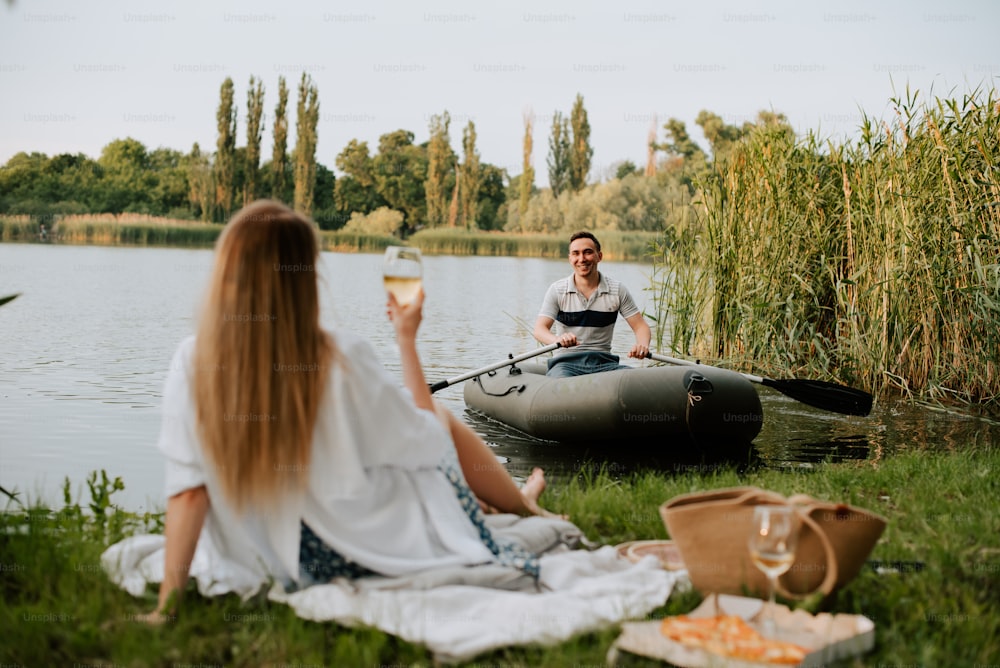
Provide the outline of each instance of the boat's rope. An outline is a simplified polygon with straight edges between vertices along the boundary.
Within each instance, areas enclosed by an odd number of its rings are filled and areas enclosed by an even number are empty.
[[[692,410],[698,403],[702,401],[704,394],[712,392],[712,388],[711,383],[700,374],[694,373],[688,376],[686,380],[687,398],[687,404],[685,410],[685,424],[691,437],[696,439],[697,437],[693,429],[691,421],[692,415]]]
[[[693,407],[702,400],[702,396],[695,394],[688,390],[687,397],[687,405],[685,411],[685,421],[689,434],[693,438],[697,438],[693,430],[691,422],[691,412]]]
[[[489,396],[500,397],[505,396],[514,392],[520,393],[526,389],[526,385],[517,385],[509,387],[507,390],[501,393],[495,393],[489,392],[481,382],[481,377],[477,376],[474,380],[479,386],[483,393]]]

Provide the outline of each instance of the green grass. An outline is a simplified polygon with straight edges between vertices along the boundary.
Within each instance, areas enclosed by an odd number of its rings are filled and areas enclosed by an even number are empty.
[[[994,609],[1000,597],[1000,520],[995,511],[999,491],[1000,453],[996,449],[970,452],[905,454],[885,460],[830,464],[809,472],[762,470],[739,473],[733,468],[693,467],[674,477],[645,472],[621,480],[593,468],[567,483],[552,484],[546,494],[549,508],[568,513],[592,540],[614,545],[625,540],[667,537],[657,507],[672,496],[697,490],[745,484],[857,504],[887,516],[889,525],[871,558],[902,563],[904,572],[881,575],[866,567],[854,582],[823,604],[833,612],[864,614],[876,622],[876,650],[844,666],[904,665],[987,666],[1000,655],[1000,618]],[[27,665],[89,665],[170,666],[186,664],[253,666],[294,663],[301,665],[352,666],[390,664],[430,666],[434,662],[426,650],[371,629],[350,629],[298,619],[289,609],[258,597],[244,604],[232,596],[208,600],[189,592],[178,620],[164,628],[149,628],[133,621],[135,615],[151,609],[156,596],[152,587],[143,599],[135,599],[110,584],[97,563],[105,546],[132,532],[159,530],[162,518],[157,515],[136,516],[116,510],[111,499],[116,483],[93,477],[89,508],[70,501],[58,511],[35,508],[27,512],[11,500],[0,531],[0,564],[2,568],[0,611],[0,663]],[[616,629],[581,636],[556,647],[513,647],[481,656],[471,664],[543,666],[602,665]],[[699,603],[698,593],[675,594],[654,616],[687,612]],[[648,665],[645,661],[629,656],[626,665]]]

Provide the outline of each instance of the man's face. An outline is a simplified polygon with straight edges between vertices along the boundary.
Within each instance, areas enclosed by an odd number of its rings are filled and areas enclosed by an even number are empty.
[[[579,238],[571,242],[569,252],[569,260],[574,269],[574,274],[583,278],[588,277],[597,272],[597,267],[602,258],[602,253],[598,252],[594,241],[587,238]]]

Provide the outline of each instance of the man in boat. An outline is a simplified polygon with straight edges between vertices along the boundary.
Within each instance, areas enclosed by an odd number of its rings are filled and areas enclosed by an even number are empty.
[[[573,274],[550,285],[545,295],[533,332],[534,337],[543,344],[560,343],[560,347],[549,361],[547,375],[555,377],[567,377],[630,367],[620,365],[618,356],[610,354],[615,323],[620,313],[635,333],[636,342],[627,355],[631,358],[645,359],[649,351],[651,331],[625,285],[599,272],[598,266],[603,257],[599,241],[591,232],[575,232],[570,238],[569,261],[573,268]],[[552,328],[557,321],[560,325],[560,334],[553,333]]]

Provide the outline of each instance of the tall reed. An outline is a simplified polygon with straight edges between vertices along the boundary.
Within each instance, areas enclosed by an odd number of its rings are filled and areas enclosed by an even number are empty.
[[[658,308],[661,317],[671,314],[672,347],[680,353],[712,356],[775,373],[832,377],[876,390],[892,390],[929,399],[954,399],[1000,408],[1000,196],[1000,107],[994,90],[976,91],[961,98],[918,105],[914,94],[892,100],[897,114],[892,124],[865,118],[858,141],[839,144],[824,142],[810,132],[801,142],[778,128],[758,127],[720,165],[713,181],[704,185],[704,214],[687,234],[688,243],[662,251],[659,261],[666,290]]]

